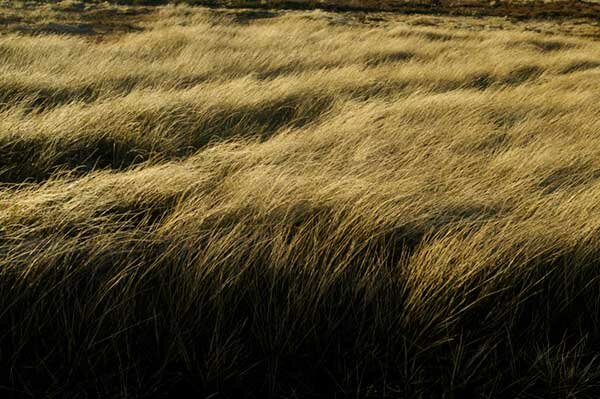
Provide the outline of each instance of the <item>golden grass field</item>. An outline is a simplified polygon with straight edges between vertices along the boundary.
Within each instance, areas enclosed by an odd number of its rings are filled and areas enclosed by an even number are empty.
[[[164,397],[193,392],[197,397],[597,398],[600,391],[600,20],[587,18],[531,19],[300,10],[223,9],[180,6],[147,7],[66,3],[0,3],[0,390],[4,397]]]

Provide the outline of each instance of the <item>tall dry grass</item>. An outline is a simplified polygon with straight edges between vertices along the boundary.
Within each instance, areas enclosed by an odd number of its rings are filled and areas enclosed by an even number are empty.
[[[11,396],[82,397],[152,397],[185,392],[214,397],[332,397],[596,397],[600,391],[600,270],[600,45],[595,40],[565,33],[553,35],[551,22],[512,23],[501,19],[446,18],[294,12],[225,11],[168,6],[142,22],[143,32],[108,37],[8,34],[0,36],[0,344],[1,389]]]

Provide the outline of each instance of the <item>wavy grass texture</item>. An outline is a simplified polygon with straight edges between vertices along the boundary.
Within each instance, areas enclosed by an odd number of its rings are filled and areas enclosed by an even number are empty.
[[[504,19],[289,11],[223,10],[166,5],[152,10],[127,34],[122,28],[96,36],[70,31],[11,30],[0,35],[0,390],[12,397],[175,397],[176,393],[206,397],[574,398],[599,397],[600,385],[600,43],[588,34],[597,31],[593,21],[555,24],[551,21],[512,22]]]

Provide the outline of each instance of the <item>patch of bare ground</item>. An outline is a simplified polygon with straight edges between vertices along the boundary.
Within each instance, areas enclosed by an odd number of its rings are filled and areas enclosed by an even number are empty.
[[[300,0],[269,0],[262,2],[256,2],[244,0],[206,0],[205,5],[226,7],[241,8],[302,9],[304,10],[316,8],[338,12],[342,11],[395,12],[407,14],[437,14],[471,16],[499,16],[520,19],[564,17],[587,18],[596,18],[600,13],[600,2],[585,0],[554,0],[550,1],[536,0],[523,0],[517,1],[495,0],[488,1],[472,0],[407,0],[361,1],[339,0],[306,1]],[[196,4],[202,4],[203,0],[199,0]]]

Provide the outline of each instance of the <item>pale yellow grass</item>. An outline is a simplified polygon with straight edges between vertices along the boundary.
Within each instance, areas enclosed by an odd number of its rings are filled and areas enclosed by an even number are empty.
[[[0,347],[13,353],[5,363],[22,376],[3,385],[24,385],[33,392],[72,393],[88,389],[108,395],[159,391],[183,384],[204,393],[306,395],[333,393],[381,396],[477,395],[491,397],[595,395],[600,379],[596,350],[600,340],[598,259],[600,248],[600,43],[577,34],[542,34],[524,30],[539,25],[453,17],[411,17],[383,14],[369,23],[352,15],[318,11],[276,12],[264,19],[248,12],[167,6],[145,21],[142,32],[96,40],[79,36],[6,34],[0,37],[0,178],[5,184],[0,192],[1,320],[4,325]],[[43,358],[48,371],[27,368]],[[73,384],[71,379],[87,381],[93,388]]]

